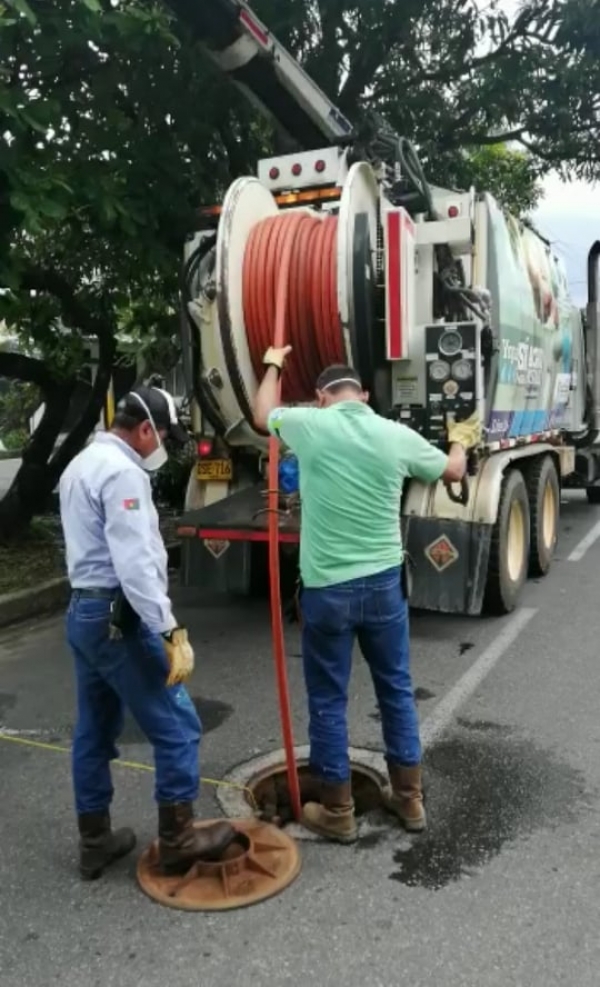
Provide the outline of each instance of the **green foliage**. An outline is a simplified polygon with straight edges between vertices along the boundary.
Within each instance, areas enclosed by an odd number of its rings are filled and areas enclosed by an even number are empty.
[[[529,153],[522,150],[516,150],[500,144],[484,146],[465,153],[457,162],[449,176],[455,187],[467,188],[474,184],[478,189],[491,191],[504,206],[516,216],[525,216],[532,212],[542,197],[542,190],[538,180],[540,170]]]
[[[6,382],[0,393],[0,438],[7,450],[17,450],[23,448],[29,437],[28,422],[40,403],[40,396],[39,389],[32,384],[16,381]]]

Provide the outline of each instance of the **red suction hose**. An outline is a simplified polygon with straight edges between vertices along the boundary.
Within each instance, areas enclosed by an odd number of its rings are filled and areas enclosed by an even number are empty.
[[[344,346],[337,308],[336,217],[320,219],[308,213],[294,212],[280,214],[258,223],[251,232],[245,252],[242,279],[244,317],[249,348],[255,374],[259,380],[264,370],[262,363],[264,352],[272,345],[278,348],[290,344],[293,350],[278,390],[278,401],[297,402],[313,400],[316,376],[329,364],[345,362]],[[294,816],[297,821],[301,813],[300,788],[295,754],[285,651],[280,586],[279,525],[279,442],[272,436],[269,441],[268,479],[270,600],[273,649],[289,789]]]

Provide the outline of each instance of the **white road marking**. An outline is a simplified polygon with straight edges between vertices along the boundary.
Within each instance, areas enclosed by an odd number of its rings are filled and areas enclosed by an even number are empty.
[[[521,608],[509,619],[495,639],[441,700],[423,723],[420,733],[423,748],[429,747],[447,729],[459,708],[467,701],[505,653],[513,644],[538,611],[534,608]]]
[[[592,527],[588,533],[578,544],[568,557],[568,562],[575,562],[581,560],[589,549],[596,541],[600,536],[600,521]]]

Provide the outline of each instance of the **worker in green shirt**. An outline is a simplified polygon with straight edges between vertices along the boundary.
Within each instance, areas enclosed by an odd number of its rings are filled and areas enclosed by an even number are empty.
[[[254,402],[255,424],[279,438],[298,457],[302,519],[300,546],[302,649],[309,710],[310,769],[320,783],[321,801],[304,805],[302,823],[314,832],[341,843],[353,843],[358,836],[351,790],[347,722],[347,705],[353,646],[356,638],[370,669],[380,710],[390,783],[384,794],[386,804],[409,832],[422,831],[426,824],[422,793],[419,723],[410,672],[408,606],[402,589],[401,570],[403,555],[400,526],[400,502],[404,479],[414,477],[426,483],[460,481],[466,472],[466,450],[480,442],[481,428],[477,417],[450,426],[448,456],[410,428],[379,416],[372,410],[358,374],[349,366],[332,366],[323,371],[316,383],[317,407],[278,407],[278,380],[291,347],[270,348],[263,359],[267,368]]]

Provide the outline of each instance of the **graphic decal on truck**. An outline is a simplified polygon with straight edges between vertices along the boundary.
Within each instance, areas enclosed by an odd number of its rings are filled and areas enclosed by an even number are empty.
[[[488,258],[488,283],[493,299],[493,320],[499,344],[497,359],[497,380],[487,423],[489,442],[528,436],[561,426],[570,398],[570,379],[572,368],[572,312],[565,275],[560,263],[534,231],[503,212],[491,197],[487,197],[489,241]]]

